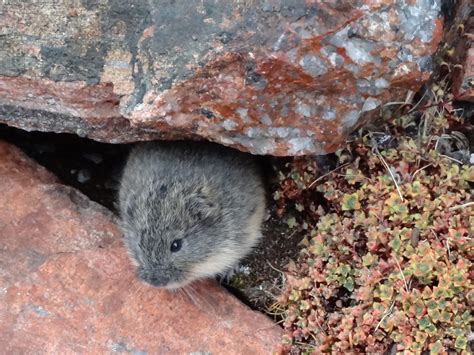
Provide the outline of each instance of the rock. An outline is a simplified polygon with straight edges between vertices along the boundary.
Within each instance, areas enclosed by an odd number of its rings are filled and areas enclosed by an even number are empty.
[[[448,45],[444,45],[444,50],[440,51],[444,60],[452,66],[449,71],[452,76],[454,99],[458,101],[465,101],[474,103],[474,48],[473,44],[474,36],[474,19],[472,15],[472,1],[468,0],[460,0],[452,8],[452,19],[449,19],[449,29],[442,40]]]
[[[84,183],[88,182],[91,178],[92,174],[91,173],[88,169],[84,168],[78,171],[77,180],[80,183]]]
[[[470,102],[474,104],[474,47],[471,47],[468,51],[464,62],[459,68],[459,72],[454,83],[455,83],[454,92],[457,100]],[[474,39],[474,32],[472,35]]]
[[[198,283],[188,290],[175,293],[152,288],[138,282],[123,248],[113,215],[75,190],[60,184],[55,177],[23,155],[18,149],[0,142],[0,260],[0,341],[3,353],[99,353],[130,352],[135,354],[158,353],[189,353],[193,352],[238,354],[243,353],[270,353],[273,347],[279,344],[282,334],[280,329],[263,315],[250,310],[213,282]]]
[[[120,241],[120,234],[115,225],[112,213],[93,202],[74,189],[60,184],[56,178],[42,167],[35,164],[17,149],[4,143],[0,143],[0,207],[0,266],[0,290],[11,285],[34,272],[50,257],[56,254],[71,253],[85,249],[103,247]]]
[[[133,3],[108,0],[99,5],[89,2],[63,3],[7,2],[3,4],[0,46],[0,121],[19,128],[72,133],[111,143],[154,139],[203,138],[257,154],[287,155],[320,154],[331,152],[338,148],[353,129],[376,114],[384,102],[404,99],[408,90],[416,91],[430,75],[432,54],[436,49],[442,33],[442,22],[439,16],[441,0],[304,2],[255,1],[250,5],[246,2],[166,2],[161,0]]]

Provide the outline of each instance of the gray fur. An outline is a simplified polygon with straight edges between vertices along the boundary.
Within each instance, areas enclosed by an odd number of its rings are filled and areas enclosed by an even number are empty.
[[[260,236],[260,227],[265,207],[264,190],[259,169],[254,158],[249,155],[211,143],[177,141],[141,143],[133,149],[123,173],[119,195],[122,226],[126,246],[132,260],[137,266],[138,277],[144,281],[158,287],[174,288],[182,286],[196,279],[208,277],[228,271],[255,246]],[[182,248],[176,252],[171,252],[171,244],[178,239],[182,239]]]

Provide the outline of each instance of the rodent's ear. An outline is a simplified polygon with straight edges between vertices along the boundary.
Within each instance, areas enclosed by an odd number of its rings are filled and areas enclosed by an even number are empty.
[[[218,204],[213,198],[212,194],[208,189],[204,188],[200,188],[192,193],[187,197],[186,206],[190,214],[194,216],[196,220],[203,220],[217,215],[219,208]]]

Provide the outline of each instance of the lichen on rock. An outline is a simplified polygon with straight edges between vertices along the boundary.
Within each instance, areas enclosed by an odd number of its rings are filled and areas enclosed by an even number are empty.
[[[13,126],[46,131],[71,132],[108,142],[129,142],[138,140],[186,138],[211,140],[256,154],[286,155],[319,154],[335,151],[356,127],[369,119],[385,102],[401,100],[409,90],[417,90],[430,75],[431,59],[441,36],[440,0],[394,1],[375,2],[351,1],[284,4],[256,1],[251,6],[244,2],[167,3],[156,0],[132,6],[126,2],[104,1],[98,7],[87,3],[73,5],[8,2],[2,5],[3,25],[0,56],[0,121]],[[53,113],[46,123],[38,112]],[[12,107],[24,111],[19,115],[11,115]]]

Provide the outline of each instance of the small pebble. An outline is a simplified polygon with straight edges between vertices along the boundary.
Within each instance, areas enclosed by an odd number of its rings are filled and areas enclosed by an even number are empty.
[[[91,174],[89,170],[85,169],[82,169],[78,172],[77,177],[77,181],[80,183],[84,183],[88,182],[91,178]]]
[[[245,275],[249,275],[251,272],[251,268],[249,266],[245,265],[239,265],[238,268],[237,272]]]

